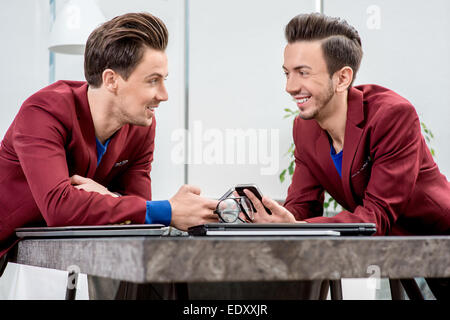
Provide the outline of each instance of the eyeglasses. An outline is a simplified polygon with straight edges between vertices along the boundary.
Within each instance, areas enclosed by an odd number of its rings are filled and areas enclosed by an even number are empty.
[[[250,201],[247,197],[231,197],[222,200],[218,203],[213,213],[218,214],[221,221],[227,223],[233,223],[238,220],[245,223],[253,220],[254,216],[254,212],[253,207]],[[240,213],[242,213],[247,221],[246,221],[240,217]]]

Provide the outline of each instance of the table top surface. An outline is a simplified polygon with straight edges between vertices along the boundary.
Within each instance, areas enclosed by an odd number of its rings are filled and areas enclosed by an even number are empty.
[[[450,236],[378,237],[276,237],[197,237],[185,236],[143,237],[132,237],[39,239],[25,239],[19,242],[15,259],[16,263],[63,270],[67,270],[72,266],[79,268],[80,272],[92,275],[139,283],[158,282],[196,282],[304,280],[378,277],[395,279],[419,277],[450,277]]]

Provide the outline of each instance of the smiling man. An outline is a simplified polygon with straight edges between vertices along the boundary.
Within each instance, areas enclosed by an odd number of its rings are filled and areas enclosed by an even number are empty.
[[[258,209],[255,222],[358,222],[376,223],[377,235],[450,234],[450,185],[445,176],[441,174],[429,151],[421,132],[420,121],[414,108],[409,101],[392,91],[377,85],[352,86],[363,55],[360,38],[357,31],[343,20],[315,13],[298,15],[286,25],[285,34],[288,43],[285,48],[283,69],[286,75],[286,90],[297,103],[299,114],[294,123],[293,134],[295,145],[295,170],[284,208],[265,196],[263,203],[273,212],[272,216],[267,215],[261,204],[251,193],[247,193]],[[332,217],[323,217],[324,190],[328,192],[345,210]]]
[[[267,197],[263,197],[262,201],[273,213],[268,215],[261,203],[250,191],[245,191],[256,207],[255,222],[352,223],[376,223],[377,235],[450,235],[450,185],[445,176],[441,174],[422,136],[420,122],[416,112],[410,102],[391,90],[375,85],[352,86],[363,55],[360,38],[357,31],[344,20],[314,13],[295,16],[286,26],[285,35],[288,43],[285,48],[283,69],[286,75],[286,90],[296,102],[299,112],[293,127],[293,135],[295,146],[295,169],[284,207]],[[437,299],[450,299],[450,283],[448,279],[425,279]],[[323,217],[324,190],[328,192],[345,210],[332,217]]]
[[[154,150],[155,126],[155,111],[168,97],[164,81],[168,74],[168,65],[165,51],[168,39],[168,32],[163,22],[148,13],[129,13],[115,18],[98,27],[88,38],[85,53],[85,75],[87,82],[59,81],[37,92],[25,101],[5,136],[0,146],[0,258],[15,241],[14,229],[26,225],[45,225],[49,226],[159,223],[174,226],[182,230],[194,225],[217,221],[213,212],[217,201],[201,197],[198,187],[185,185],[169,200],[151,202],[151,184],[150,173]]]

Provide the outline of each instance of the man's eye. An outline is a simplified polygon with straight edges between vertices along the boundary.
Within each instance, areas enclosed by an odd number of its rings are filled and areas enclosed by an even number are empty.
[[[150,81],[149,79],[149,84],[152,84],[153,85],[158,83],[158,79],[151,79]]]
[[[302,76],[307,76],[308,74],[308,72],[303,71],[299,71],[299,74]]]

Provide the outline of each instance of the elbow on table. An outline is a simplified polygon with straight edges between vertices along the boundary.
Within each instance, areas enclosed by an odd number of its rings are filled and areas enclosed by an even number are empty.
[[[77,215],[73,212],[79,208],[79,207],[74,200],[71,194],[72,192],[70,184],[69,186],[53,190],[46,195],[43,202],[40,207],[41,207],[41,213],[43,217],[46,222],[47,226],[52,227],[74,225],[79,225],[80,223],[76,221]]]

